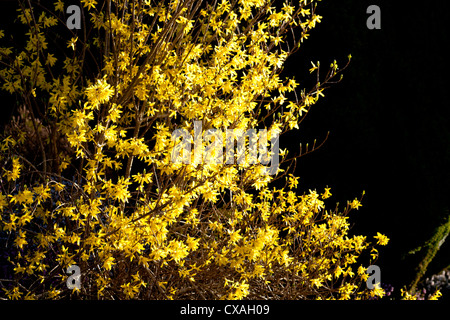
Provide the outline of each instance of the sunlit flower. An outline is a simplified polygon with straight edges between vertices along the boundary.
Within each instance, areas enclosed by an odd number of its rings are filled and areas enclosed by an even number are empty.
[[[377,244],[382,245],[387,245],[390,239],[384,235],[378,232],[377,231],[377,235],[373,237],[376,239],[377,239]]]

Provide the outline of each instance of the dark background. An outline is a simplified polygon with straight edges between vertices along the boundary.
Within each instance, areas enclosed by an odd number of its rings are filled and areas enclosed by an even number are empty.
[[[378,232],[386,234],[391,240],[388,246],[380,250],[379,266],[382,272],[382,282],[393,284],[397,290],[411,281],[418,262],[417,257],[401,259],[406,252],[424,243],[448,213],[450,188],[449,165],[450,140],[447,79],[450,74],[447,49],[449,42],[447,27],[450,6],[444,1],[433,1],[432,5],[418,6],[409,1],[396,1],[326,0],[319,3],[317,13],[323,16],[323,20],[304,43],[299,51],[287,60],[284,76],[295,76],[298,82],[306,87],[313,84],[314,76],[309,74],[310,62],[320,60],[322,66],[327,67],[335,58],[341,67],[346,64],[348,53],[353,56],[342,82],[325,91],[325,96],[311,110],[299,129],[281,139],[281,147],[290,147],[291,153],[298,150],[299,143],[311,143],[316,139],[320,142],[330,130],[330,136],[323,147],[299,160],[296,173],[300,176],[300,187],[303,192],[315,188],[321,193],[326,185],[332,188],[333,197],[327,202],[329,208],[334,208],[334,203],[339,202],[342,209],[347,201],[359,198],[364,190],[363,207],[351,212],[352,233],[368,235],[369,239]],[[18,25],[13,26],[15,1],[0,0],[1,29],[6,29],[5,38],[13,35],[20,39]],[[430,272],[436,272],[450,264],[450,246],[449,241],[443,245],[430,267]],[[368,30],[366,9],[371,3],[381,7],[381,30]],[[1,124],[7,122],[15,98],[1,92]]]

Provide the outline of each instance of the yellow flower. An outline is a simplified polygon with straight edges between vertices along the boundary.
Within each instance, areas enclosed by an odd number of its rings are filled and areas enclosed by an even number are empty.
[[[374,286],[374,288],[370,290],[370,294],[369,292],[370,297],[377,297],[381,298],[385,296],[385,292],[384,289],[380,288],[380,284],[378,283],[377,282]]]
[[[410,294],[408,291],[402,288],[399,290],[401,290],[401,294],[402,300],[417,300],[417,296],[415,295]]]
[[[54,187],[57,192],[61,192],[60,191],[64,190],[65,186],[64,184],[57,182],[56,181]]]
[[[320,62],[317,62],[317,67],[311,60],[311,64],[313,67],[309,69],[310,74],[311,73],[320,67]]]
[[[368,276],[367,272],[366,274],[367,268],[363,267],[364,266],[359,266],[358,271],[357,269],[357,274],[361,276],[364,279],[362,280],[367,280]]]
[[[121,287],[127,299],[133,299],[136,294],[139,293],[139,287],[130,283],[125,283],[127,284],[122,284]]]
[[[107,258],[103,263],[103,267],[107,270],[109,271],[115,263],[115,261],[114,257],[111,257],[111,256]]]
[[[6,293],[9,299],[14,300],[19,300],[22,295],[18,286],[17,286],[10,290],[9,290],[2,288]]]
[[[88,271],[83,277],[85,283],[92,283],[92,296],[136,298],[142,285],[160,284],[151,294],[156,299],[181,297],[194,292],[213,298],[241,299],[258,295],[270,298],[283,290],[285,274],[291,274],[300,285],[285,292],[295,298],[303,295],[301,281],[320,294],[317,298],[338,298],[347,299],[367,297],[367,290],[354,284],[368,277],[366,269],[355,265],[364,250],[370,250],[365,236],[349,236],[348,209],[361,207],[359,200],[350,201],[344,213],[326,209],[324,201],[332,195],[329,187],[321,194],[313,190],[300,196],[299,178],[289,173],[290,165],[285,166],[290,150],[280,148],[280,176],[270,177],[261,162],[266,159],[270,162],[267,141],[299,126],[303,117],[325,92],[327,77],[312,90],[296,92],[300,84],[279,74],[291,50],[285,30],[298,26],[299,44],[321,19],[305,0],[275,8],[263,0],[222,1],[216,6],[205,6],[194,16],[177,1],[128,1],[117,1],[110,14],[99,0],[80,0],[87,17],[93,24],[92,37],[67,39],[67,47],[79,52],[58,62],[53,53],[48,52],[46,30],[58,21],[54,16],[34,14],[40,24],[29,31],[25,51],[0,47],[0,59],[10,58],[12,65],[0,64],[1,89],[19,94],[30,91],[49,101],[47,119],[35,118],[48,153],[47,161],[32,163],[14,155],[22,149],[28,135],[16,133],[0,142],[1,179],[5,176],[0,195],[0,228],[15,235],[11,244],[20,248],[36,244],[39,249],[11,257],[18,287],[1,294],[9,298],[21,298],[23,275],[33,283],[50,283],[62,275],[49,270],[83,261]],[[227,130],[241,130],[242,136],[231,141],[236,150],[227,164],[207,164],[204,144],[196,145],[208,129],[219,129],[213,139],[228,149]],[[171,137],[176,129],[185,129],[191,136],[185,141],[194,144],[194,165],[174,164],[169,160],[173,145]],[[28,296],[51,298],[64,294],[50,287],[37,285]],[[33,8],[26,8],[17,19],[27,26],[33,21]],[[56,17],[65,11],[64,0],[53,0]],[[252,146],[248,132],[257,127],[263,129]],[[271,182],[286,175],[285,187],[272,187]],[[34,79],[31,88],[22,88],[22,77]],[[208,283],[213,277],[219,285],[225,280],[225,286],[211,289]],[[61,170],[71,165],[77,174],[61,174]],[[334,61],[329,74],[333,76],[341,72]],[[309,72],[318,73],[320,65],[314,62]],[[73,180],[71,184],[62,185],[61,175]],[[201,121],[200,139],[193,121]],[[387,243],[388,237],[377,235],[379,244]],[[371,292],[372,296],[382,296],[380,288]],[[237,164],[240,153],[246,162]],[[21,172],[26,172],[26,179],[21,182]],[[378,255],[375,248],[371,253],[375,259]],[[172,276],[178,274],[183,281],[178,281]],[[28,190],[25,181],[33,181]]]
[[[59,11],[64,12],[64,2],[60,0],[58,0],[58,1],[54,3],[55,9],[55,11]]]
[[[8,205],[7,197],[0,192],[0,211]]]
[[[356,209],[358,210],[360,206],[362,206],[359,200],[355,199],[350,203],[350,205],[352,209]]]
[[[378,257],[378,250],[374,248],[371,249],[371,254],[370,254],[373,260],[377,259]]]
[[[57,297],[58,297],[61,292],[61,291],[54,288],[52,288],[52,289],[48,291],[48,297],[49,299],[53,299]]]
[[[18,248],[22,249],[24,245],[28,244],[28,242],[26,240],[26,233],[24,231],[20,230],[14,242],[15,244]]]
[[[3,175],[6,176],[8,182],[9,181],[13,181],[17,180],[20,176],[20,174],[22,166],[19,161],[19,158],[15,157],[12,161],[12,165],[13,167],[11,171],[3,168],[4,172],[5,171]]]
[[[293,176],[295,175],[289,174],[288,183],[289,181],[289,188],[291,189],[296,188],[298,184],[298,179],[300,178]]]
[[[29,204],[33,203],[33,193],[27,189],[26,189],[13,196],[12,196],[10,201],[16,203],[25,204]]]
[[[233,232],[231,232],[230,236],[230,240],[229,240],[231,244],[233,244],[237,242],[241,239],[242,239],[242,236],[238,233],[240,233],[240,230],[236,230]]]
[[[169,244],[168,249],[175,262],[178,262],[183,259],[188,255],[188,247],[181,242],[180,241],[172,240]]]
[[[46,64],[48,64],[52,67],[53,67],[57,60],[54,56],[53,54],[49,53],[48,52],[47,57]]]
[[[50,198],[50,189],[48,186],[40,185],[42,186],[34,187],[33,189],[35,193],[39,196],[38,203],[39,205],[42,200],[44,201],[49,198]]]
[[[199,244],[200,238],[195,238],[188,236],[187,240],[186,241],[187,246],[190,251],[196,251],[199,246]]]
[[[125,179],[121,177],[116,185],[114,185],[111,189],[111,193],[113,198],[118,200],[121,202],[128,202],[128,200],[131,196],[130,192],[128,190],[128,186],[132,183],[128,180],[130,179]]]

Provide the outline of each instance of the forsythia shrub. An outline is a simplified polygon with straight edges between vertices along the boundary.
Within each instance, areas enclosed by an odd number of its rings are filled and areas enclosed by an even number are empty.
[[[79,298],[88,299],[360,299],[383,296],[383,289],[366,290],[366,267],[377,259],[377,249],[362,235],[349,236],[348,212],[361,206],[360,199],[351,200],[343,211],[325,209],[324,200],[332,196],[328,187],[321,194],[313,190],[302,194],[297,190],[298,178],[287,170],[297,157],[287,158],[288,150],[280,150],[281,165],[275,175],[266,174],[263,164],[247,160],[242,163],[176,163],[170,159],[177,141],[171,136],[175,129],[184,129],[194,136],[194,121],[200,121],[203,129],[238,129],[265,128],[271,138],[297,127],[310,108],[323,94],[323,89],[342,71],[334,61],[325,75],[320,74],[320,64],[314,64],[310,71],[317,73],[317,84],[307,92],[293,79],[281,79],[280,74],[285,60],[298,49],[321,18],[316,12],[316,0],[286,1],[280,4],[264,0],[203,1],[185,0],[156,1],[146,0],[82,0],[83,22],[81,30],[65,29],[65,4],[59,0],[50,8],[28,7],[28,1],[20,1],[19,22],[27,28],[25,48],[0,47],[2,88],[20,98],[22,110],[7,127],[0,142],[0,220],[5,280],[1,280],[2,296],[13,299]],[[68,290],[66,269],[72,265],[80,266],[81,289]],[[389,239],[377,233],[377,244],[386,245]],[[274,187],[274,179],[286,179],[283,187]],[[365,265],[360,258],[362,252],[367,252]]]

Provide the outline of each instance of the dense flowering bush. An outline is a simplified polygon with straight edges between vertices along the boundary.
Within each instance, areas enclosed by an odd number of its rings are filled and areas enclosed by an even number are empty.
[[[317,72],[317,83],[310,90],[300,89],[296,79],[283,79],[280,75],[284,61],[298,49],[321,18],[316,12],[316,1],[285,1],[278,5],[262,0],[205,1],[183,0],[157,1],[143,0],[83,1],[83,23],[80,30],[60,29],[65,22],[63,1],[57,0],[52,8],[28,7],[28,1],[20,2],[19,21],[27,28],[25,48],[0,47],[2,89],[17,95],[23,107],[3,134],[0,144],[0,197],[2,256],[2,296],[13,299],[83,298],[88,299],[362,299],[384,296],[383,288],[366,289],[366,267],[377,259],[378,251],[365,235],[349,235],[348,211],[361,207],[360,199],[350,200],[344,209],[326,210],[324,201],[331,196],[330,190],[298,192],[298,178],[288,171],[298,155],[288,158],[288,150],[280,149],[281,164],[275,175],[267,175],[263,164],[250,161],[249,151],[243,163],[177,163],[170,160],[177,141],[171,137],[175,129],[183,129],[192,134],[194,121],[201,121],[203,130],[266,128],[270,138],[296,128],[311,106],[323,95],[323,90],[342,72],[335,61],[324,75],[319,63],[313,63],[310,73]],[[72,265],[80,266],[81,288],[68,290],[66,269]],[[387,245],[388,237],[378,233],[374,238],[378,245]],[[207,143],[202,145],[200,156],[206,156]],[[49,44],[62,40],[67,33],[66,43]]]

